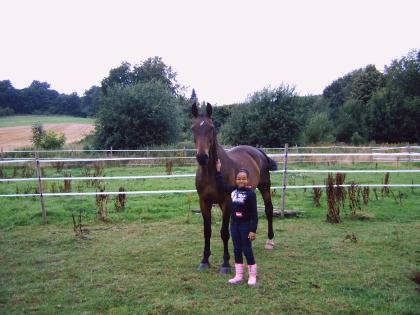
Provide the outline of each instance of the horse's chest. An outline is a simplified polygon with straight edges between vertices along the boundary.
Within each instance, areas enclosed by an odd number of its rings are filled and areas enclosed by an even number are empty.
[[[200,198],[210,201],[217,201],[218,199],[218,195],[219,195],[215,187],[207,186],[203,186],[205,187],[197,187],[198,195],[199,193]]]

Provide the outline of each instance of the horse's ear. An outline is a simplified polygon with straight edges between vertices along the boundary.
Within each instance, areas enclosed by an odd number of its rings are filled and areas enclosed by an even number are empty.
[[[207,103],[206,110],[207,117],[208,117],[210,118],[212,114],[212,105],[209,103]]]
[[[193,117],[197,118],[198,116],[198,109],[195,101],[192,106],[192,113]]]

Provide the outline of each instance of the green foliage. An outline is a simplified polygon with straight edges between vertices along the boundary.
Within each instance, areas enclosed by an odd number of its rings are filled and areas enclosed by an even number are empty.
[[[420,96],[420,50],[418,49],[410,52],[405,56],[398,60],[394,60],[389,67],[385,67],[386,81],[387,87],[391,89],[397,89],[401,91],[403,95],[408,96]]]
[[[46,132],[43,127],[42,123],[39,122],[32,125],[32,138],[31,140],[35,148],[47,150],[60,149],[64,146],[65,142],[65,138],[64,134],[58,134],[52,130]]]
[[[223,142],[231,144],[249,144],[255,146],[272,146],[270,147],[282,146],[286,143],[296,143],[300,131],[298,101],[293,89],[287,86],[280,86],[279,88],[273,89],[267,88],[255,93],[250,99],[249,103],[237,107],[233,109],[229,119],[222,130]]]
[[[63,134],[58,134],[52,130],[48,130],[43,136],[41,140],[40,147],[45,150],[49,150],[60,149],[64,146],[65,142],[65,135]]]
[[[1,108],[0,106],[0,117],[3,116],[11,116],[15,114],[14,110],[12,108],[8,107],[5,107]]]
[[[351,137],[355,131],[362,135],[367,135],[366,124],[366,117],[367,115],[366,110],[367,106],[363,104],[360,100],[349,98],[340,109],[338,117],[336,120],[335,125],[336,140],[349,143],[351,138]]]
[[[303,139],[302,139],[304,143],[308,143],[313,144],[324,142],[333,142],[335,138],[334,137],[332,131],[333,131],[333,127],[331,123],[328,118],[327,112],[320,112],[314,114],[309,120],[308,124],[302,134]]]
[[[367,142],[365,138],[363,138],[357,131],[353,133],[350,139],[350,140],[352,144],[358,146],[356,145],[361,145]]]
[[[153,80],[143,83],[138,83],[130,85],[116,85],[108,89],[107,96],[103,96],[101,106],[97,116],[95,143],[97,148],[131,149],[158,144],[174,143],[178,138],[179,134],[179,126],[177,120],[179,116],[178,99],[167,86],[160,81]]]
[[[324,90],[323,96],[328,106],[328,112],[331,120],[335,127],[335,133],[338,141],[352,142],[360,136],[364,142],[368,141],[385,142],[420,142],[420,126],[418,122],[420,118],[420,50],[415,50],[398,60],[394,60],[389,67],[385,67],[385,74],[381,73],[372,65],[352,72],[336,80]]]
[[[42,124],[38,122],[33,124],[31,129],[32,131],[32,137],[31,141],[35,148],[40,148],[41,146],[43,136],[44,138],[45,132],[45,131]]]
[[[176,73],[172,71],[172,68],[163,62],[161,57],[157,57],[149,58],[137,65],[131,66],[129,62],[124,62],[118,67],[110,70],[109,76],[102,80],[101,88],[104,95],[107,95],[110,88],[117,85],[128,86],[137,83],[143,83],[151,81],[159,81],[169,89],[174,94],[178,95],[181,88],[176,79]]]
[[[16,114],[61,114],[79,116],[85,116],[81,109],[81,101],[78,95],[75,92],[69,95],[61,94],[50,88],[50,83],[34,80],[29,87],[20,90],[13,87],[9,80],[0,81],[0,111],[9,108]]]
[[[420,141],[420,126],[418,122],[420,121],[420,97],[406,97],[402,96],[400,91],[384,88],[374,95],[369,104],[368,123],[370,130],[369,138],[379,142],[401,142],[406,141],[415,143]]]
[[[84,95],[81,100],[81,111],[83,112],[84,116],[91,117],[95,116],[97,111],[97,107],[99,106],[101,94],[101,88],[97,86],[92,86],[91,88],[85,91]]]
[[[233,109],[241,105],[226,105],[224,106],[213,106],[213,111],[212,116],[213,122],[215,126],[217,131],[219,132],[222,126],[228,121],[231,116]]]

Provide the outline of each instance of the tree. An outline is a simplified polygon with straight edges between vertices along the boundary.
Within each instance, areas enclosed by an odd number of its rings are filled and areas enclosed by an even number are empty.
[[[104,78],[101,83],[101,88],[104,95],[107,95],[108,89],[116,85],[128,85],[133,83],[133,75],[131,69],[131,64],[127,62],[122,62],[122,64],[118,67],[110,70],[108,77]]]
[[[391,89],[397,89],[401,91],[404,96],[420,96],[420,50],[413,50],[399,60],[394,60],[389,67],[385,67],[385,71],[387,87]]]
[[[335,122],[335,128],[336,140],[344,142],[350,142],[352,137],[353,133],[357,131],[361,137],[368,137],[368,131],[366,126],[367,106],[363,104],[361,100],[349,98],[340,109],[338,116]]]
[[[299,117],[298,100],[293,88],[283,85],[274,89],[265,88],[261,91],[257,92],[250,98],[249,103],[236,107],[232,112],[228,121],[222,128],[223,139],[226,143],[235,144],[249,144],[255,146],[282,146],[286,143],[296,143],[301,130],[301,126],[299,122]]]
[[[358,72],[352,79],[351,84],[349,88],[349,98],[359,101],[363,104],[367,104],[370,99],[375,92],[380,88],[384,86],[385,82],[385,78],[383,74],[377,70],[374,65],[369,65]]]
[[[31,141],[33,144],[35,148],[40,148],[41,146],[43,136],[44,138],[45,132],[42,123],[38,122],[39,123],[34,123],[31,128],[32,130],[32,137]]]
[[[90,89],[86,90],[82,98],[81,99],[81,112],[82,112],[84,116],[92,117],[96,115],[97,109],[100,103],[101,93],[101,88],[97,86],[92,86]]]
[[[171,67],[166,65],[162,60],[162,57],[157,57],[149,58],[139,64],[132,66],[129,62],[124,62],[118,67],[110,70],[109,76],[103,79],[101,83],[101,88],[104,95],[107,95],[109,88],[116,85],[122,85],[126,86],[138,83],[143,83],[151,81],[159,81],[164,85],[175,95],[180,95],[181,88],[176,79],[177,74],[173,72]]]
[[[83,116],[83,115],[81,111],[81,100],[77,93],[73,93],[69,95],[64,94],[60,94],[56,100],[55,104],[49,110],[50,113],[61,114],[76,116]]]
[[[116,149],[135,149],[141,147],[160,144],[166,144],[175,142],[178,138],[179,133],[177,120],[179,116],[177,103],[177,99],[164,83],[160,81],[153,80],[148,82],[128,85],[115,85],[108,90],[107,95],[102,98],[100,108],[97,115],[96,125],[95,144],[97,148],[107,148],[112,147]]]
[[[146,82],[154,80],[159,81],[165,85],[174,95],[179,95],[181,90],[181,86],[177,83],[176,74],[169,65],[168,67],[163,61],[161,57],[155,56],[146,60],[139,65],[135,65],[132,72],[134,82]]]
[[[369,128],[369,133],[370,139],[374,139],[378,142],[413,142],[415,143],[420,141],[420,112],[420,97],[403,97],[400,90],[392,90],[385,88],[379,91],[374,95],[369,103],[369,111],[367,119]]]
[[[8,80],[2,80],[4,81],[0,81],[0,109],[2,109],[3,116],[4,115],[6,115],[14,113],[19,107],[20,103],[19,90],[17,90],[13,87],[12,83]]]
[[[325,112],[314,113],[316,114],[309,118],[307,126],[303,132],[302,136],[304,143],[314,143],[312,144],[323,142],[333,142],[335,138],[334,139],[333,132],[333,127],[331,123],[328,118],[328,114]]]
[[[420,50],[415,50],[398,60],[394,60],[389,67],[385,67],[385,86],[377,91],[373,95],[368,104],[368,109],[367,122],[370,138],[382,142],[419,142],[420,138],[420,99]]]
[[[198,100],[196,92],[194,88],[193,87],[192,92],[190,98],[191,99],[189,99],[192,104],[195,102],[198,102]]]
[[[338,116],[339,109],[340,109],[348,97],[349,95],[349,87],[351,83],[352,78],[355,73],[353,72],[346,75],[345,76],[334,81],[328,86],[324,89],[323,93],[323,97],[326,99],[331,119],[334,121]]]

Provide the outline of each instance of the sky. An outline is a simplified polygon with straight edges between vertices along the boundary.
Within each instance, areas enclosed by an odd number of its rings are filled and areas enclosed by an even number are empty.
[[[276,88],[282,84],[293,86],[298,95],[321,94],[324,88],[341,76],[372,63],[381,71],[395,59],[399,59],[413,49],[420,49],[420,0],[261,0],[257,1],[217,0],[206,1],[200,0],[120,0],[116,1],[98,0],[0,0],[0,80],[10,80],[15,88],[25,88],[34,80],[48,82],[52,88],[62,93],[77,92],[80,96],[93,85],[98,85],[111,69],[126,61],[134,65],[157,55],[177,73],[178,82],[187,88],[185,93],[189,98],[193,87],[200,101],[206,101],[216,105],[244,102],[251,94],[266,87]]]

